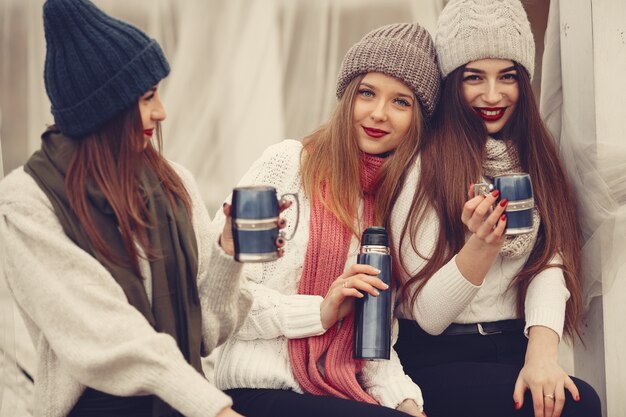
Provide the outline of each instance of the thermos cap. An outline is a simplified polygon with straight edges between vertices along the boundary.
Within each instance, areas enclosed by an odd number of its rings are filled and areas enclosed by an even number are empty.
[[[388,246],[388,236],[385,228],[378,226],[371,226],[366,229],[363,234],[362,239],[361,245],[364,246],[372,245],[379,246]]]

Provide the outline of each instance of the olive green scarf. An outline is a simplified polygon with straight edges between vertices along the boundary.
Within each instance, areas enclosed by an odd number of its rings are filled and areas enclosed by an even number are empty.
[[[32,176],[50,200],[64,231],[70,239],[100,262],[111,274],[123,290],[128,300],[148,321],[156,331],[169,334],[176,339],[178,345],[185,358],[198,372],[202,373],[200,358],[201,340],[201,314],[196,282],[198,263],[198,252],[192,223],[183,203],[177,199],[175,207],[171,205],[155,173],[149,167],[144,167],[139,174],[140,182],[139,190],[154,223],[147,233],[150,246],[158,256],[149,261],[152,279],[152,305],[148,300],[142,278],[135,273],[132,267],[118,265],[106,259],[93,248],[74,211],[70,208],[65,185],[66,172],[77,141],[67,137],[54,130],[49,130],[42,135],[42,148],[33,154],[24,167],[25,171]],[[103,239],[120,259],[129,260],[119,231],[116,217],[104,194],[92,184],[88,183],[87,192],[91,217]],[[153,416],[171,415],[171,411],[165,403],[155,398],[153,405]]]

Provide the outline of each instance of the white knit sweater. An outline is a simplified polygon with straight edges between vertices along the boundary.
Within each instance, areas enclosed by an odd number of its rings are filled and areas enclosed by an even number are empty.
[[[267,184],[276,187],[278,194],[298,192],[300,202],[299,225],[293,239],[286,244],[284,256],[273,262],[244,265],[244,274],[250,281],[254,299],[252,310],[238,334],[221,348],[215,364],[215,384],[222,389],[249,388],[287,389],[302,393],[302,389],[293,376],[288,355],[288,339],[306,337],[323,334],[320,313],[321,296],[297,295],[298,283],[301,277],[309,236],[310,204],[301,186],[299,170],[301,143],[293,140],[286,140],[267,149],[241,180],[240,185],[252,185]],[[392,360],[367,362],[359,378],[364,390],[383,405],[394,408],[405,399],[414,399],[419,406],[423,403],[420,389],[405,374],[396,354],[392,349]],[[294,205],[282,213],[287,220],[287,233],[292,234],[296,221],[296,209]],[[345,267],[356,263],[359,245],[358,239],[353,238]],[[217,213],[212,225],[215,233],[223,228],[224,215]]]
[[[128,303],[124,292],[107,270],[94,258],[77,246],[65,235],[49,200],[29,174],[19,167],[0,183],[0,252],[10,290],[22,314],[38,355],[37,371],[35,376],[34,415],[50,417],[66,416],[87,386],[115,395],[126,396],[155,394],[187,417],[212,417],[222,409],[232,404],[231,399],[210,383],[186,362],[175,341],[170,335],[156,332],[139,311]],[[191,197],[193,206],[193,225],[198,245],[199,260],[197,281],[202,310],[202,330],[203,350],[207,353],[226,340],[239,327],[251,304],[251,296],[241,275],[241,267],[219,249],[216,236],[209,233],[210,220],[190,173],[175,165]]]
[[[431,278],[418,295],[411,312],[405,306],[396,313],[402,318],[414,318],[423,329],[431,334],[439,334],[451,323],[467,323],[486,322],[518,318],[516,311],[516,291],[506,289],[527,260],[527,256],[516,259],[506,258],[499,256],[487,274],[481,286],[475,286],[463,277],[456,265],[456,257],[443,267]],[[553,329],[561,338],[563,330],[566,303],[570,294],[566,287],[562,270],[558,268],[549,268],[538,274],[529,286],[525,302],[526,335],[530,326],[541,325]],[[419,173],[419,158],[408,176],[392,212],[391,229],[394,245],[398,248],[401,231],[406,222],[412,199],[418,183]],[[428,214],[416,238],[418,253],[427,256],[431,255],[438,235],[438,221],[432,209]],[[400,255],[412,276],[426,263],[411,247],[406,238]],[[561,259],[557,256],[551,261],[558,264]]]

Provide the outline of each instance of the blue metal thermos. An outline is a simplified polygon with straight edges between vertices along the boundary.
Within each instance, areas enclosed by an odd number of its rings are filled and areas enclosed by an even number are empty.
[[[533,232],[533,216],[534,200],[531,180],[529,175],[525,173],[517,173],[493,177],[493,183],[494,188],[500,191],[499,200],[503,199],[507,199],[508,203],[505,210],[507,218],[507,223],[505,233],[507,235],[517,235]]]
[[[375,297],[366,293],[363,298],[355,300],[354,345],[353,358],[370,360],[381,359],[390,359],[391,339],[391,322],[392,310],[391,289],[379,290],[380,295]],[[380,270],[379,278],[391,287],[392,265],[388,242],[388,236],[384,227],[370,227],[363,233],[360,252],[357,263],[370,265]]]

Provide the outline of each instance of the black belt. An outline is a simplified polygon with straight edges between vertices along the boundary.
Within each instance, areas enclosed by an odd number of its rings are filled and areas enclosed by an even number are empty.
[[[450,336],[479,334],[485,336],[507,332],[519,331],[524,329],[525,324],[524,320],[516,319],[512,319],[510,320],[506,320],[491,322],[473,323],[465,324],[453,323],[446,328],[441,335]]]

